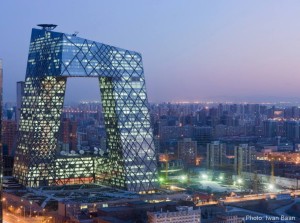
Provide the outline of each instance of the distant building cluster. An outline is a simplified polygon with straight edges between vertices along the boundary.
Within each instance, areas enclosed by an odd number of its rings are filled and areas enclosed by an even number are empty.
[[[224,104],[186,103],[182,104],[178,103],[151,104],[151,116],[155,134],[156,148],[160,154],[169,154],[168,162],[172,163],[176,160],[180,160],[183,166],[182,169],[194,166],[203,166],[213,170],[225,170],[230,171],[235,174],[240,175],[244,172],[260,173],[270,175],[271,173],[278,176],[287,177],[300,178],[297,174],[300,168],[296,161],[290,162],[286,159],[277,159],[271,162],[270,159],[262,159],[270,153],[298,153],[300,150],[299,128],[300,116],[300,107],[290,105],[252,104]],[[161,175],[166,171],[166,161],[161,161],[160,167],[162,172]],[[193,159],[188,158],[192,153]],[[192,152],[192,148],[197,148]],[[174,174],[170,170],[169,174]]]
[[[300,151],[299,126],[299,107],[287,107],[279,109],[274,106],[253,104],[221,104],[217,105],[193,104],[164,104],[152,104],[150,112],[152,123],[154,127],[154,143],[157,151],[164,160],[158,157],[160,161],[158,166],[163,176],[167,170],[169,176],[183,174],[186,168],[202,166],[212,170],[228,170],[239,175],[243,172],[254,172],[270,174],[272,166],[267,154],[276,153],[283,159],[275,158],[274,163],[274,174],[279,176],[299,178],[298,173],[300,160],[296,159],[295,155]],[[82,102],[77,105],[66,106],[63,111],[59,132],[57,151],[60,155],[72,154],[103,154],[107,152],[107,141],[102,104],[98,102]],[[16,142],[18,119],[18,106],[12,103],[6,103],[4,107],[3,134],[3,153],[7,158],[4,167],[4,175],[12,175],[12,164]],[[17,82],[18,92],[22,92],[22,82]],[[23,96],[18,94],[17,101]]]

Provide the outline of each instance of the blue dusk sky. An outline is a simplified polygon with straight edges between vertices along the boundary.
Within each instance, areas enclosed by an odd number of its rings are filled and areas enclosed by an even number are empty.
[[[3,60],[4,74],[4,101],[15,101],[16,82],[25,79],[26,65],[31,29],[41,23],[51,23],[59,25],[55,31],[69,33],[79,32],[78,36],[142,53],[149,101],[153,102],[170,101],[231,100],[250,101],[277,100],[298,100],[300,93],[300,0],[151,0],[87,0],[83,1],[75,0],[25,0],[8,0],[0,2],[0,25],[1,29],[0,42],[0,56]],[[98,83],[96,79],[74,79],[68,80],[67,91],[67,101],[74,101],[88,99],[95,100],[99,99]]]

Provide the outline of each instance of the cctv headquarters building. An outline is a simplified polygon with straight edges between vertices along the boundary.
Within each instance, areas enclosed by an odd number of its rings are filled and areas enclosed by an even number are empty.
[[[32,29],[25,82],[24,94],[22,100],[20,123],[18,131],[17,144],[13,174],[20,183],[28,187],[36,187],[57,185],[97,183],[134,192],[145,193],[153,193],[157,187],[157,166],[152,129],[150,125],[150,119],[141,54],[136,52],[123,49],[81,38],[75,34],[71,35],[53,31],[55,25],[42,24],[40,29]],[[92,77],[99,82],[103,109],[107,141],[107,153],[95,155],[79,154],[62,154],[57,148],[58,138],[67,80],[70,77]]]

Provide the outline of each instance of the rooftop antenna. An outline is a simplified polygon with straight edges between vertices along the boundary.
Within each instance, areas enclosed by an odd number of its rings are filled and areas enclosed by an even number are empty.
[[[53,30],[58,26],[54,24],[39,24],[36,26],[42,27],[43,31],[44,30],[50,31]]]
[[[78,36],[76,35],[80,32],[76,31],[71,35],[74,36]]]

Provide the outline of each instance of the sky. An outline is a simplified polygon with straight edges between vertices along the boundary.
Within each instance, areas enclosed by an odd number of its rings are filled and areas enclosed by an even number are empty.
[[[25,76],[27,59],[31,29],[41,23],[50,23],[59,25],[54,31],[69,33],[79,32],[78,36],[84,38],[135,51],[142,53],[149,102],[178,101],[200,101],[205,100],[234,101],[299,100],[300,86],[300,1],[296,0],[154,0],[87,0],[83,1],[75,0],[28,0],[24,1],[16,0],[9,0],[0,2],[1,11],[0,16],[0,57],[3,61],[4,77],[4,101],[15,101],[16,93],[16,82],[24,80]],[[72,79],[68,78],[66,101],[89,100],[96,100],[100,98],[97,79]]]

